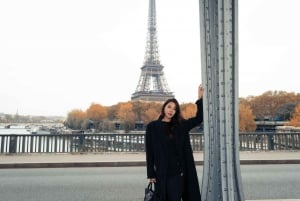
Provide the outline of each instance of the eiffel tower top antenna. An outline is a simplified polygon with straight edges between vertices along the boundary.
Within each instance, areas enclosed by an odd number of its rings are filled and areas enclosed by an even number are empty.
[[[155,0],[149,0],[148,21],[148,30],[147,35],[146,48],[144,60],[144,64],[141,69],[142,70],[138,84],[136,90],[132,95],[131,100],[155,101],[164,101],[170,98],[174,98],[173,93],[169,91],[168,85],[164,76],[163,67],[160,62],[160,59],[158,47],[157,33],[156,22],[156,5]]]
[[[147,39],[145,56],[144,65],[160,65],[160,59],[158,47],[157,33],[156,22],[156,5],[155,0],[149,0],[148,22],[148,28]]]

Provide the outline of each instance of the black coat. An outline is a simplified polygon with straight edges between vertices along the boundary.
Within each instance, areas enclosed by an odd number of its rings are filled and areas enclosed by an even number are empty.
[[[183,170],[185,181],[183,197],[183,201],[200,201],[201,199],[199,186],[197,174],[191,146],[190,142],[189,131],[193,128],[202,123],[203,119],[203,103],[201,98],[196,103],[197,107],[197,111],[196,116],[189,119],[185,120],[180,124],[174,127],[174,133],[176,141],[176,148],[178,152],[180,163]],[[156,178],[156,189],[162,197],[162,201],[166,201],[166,190],[167,168],[167,158],[168,154],[167,145],[167,136],[163,124],[162,120],[156,120],[151,122],[147,125],[146,132],[146,151],[147,173],[147,178]]]

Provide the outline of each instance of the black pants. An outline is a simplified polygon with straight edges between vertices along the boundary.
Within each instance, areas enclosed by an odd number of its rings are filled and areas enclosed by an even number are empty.
[[[177,174],[179,175],[169,176],[167,179],[167,187],[166,191],[167,195],[167,201],[181,201],[182,196],[184,187],[184,176],[181,174]]]

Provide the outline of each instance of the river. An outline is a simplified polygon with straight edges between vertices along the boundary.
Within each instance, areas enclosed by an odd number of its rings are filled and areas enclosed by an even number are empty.
[[[6,135],[13,134],[22,135],[22,134],[26,135],[31,134],[31,129],[21,128],[0,128],[0,135]]]

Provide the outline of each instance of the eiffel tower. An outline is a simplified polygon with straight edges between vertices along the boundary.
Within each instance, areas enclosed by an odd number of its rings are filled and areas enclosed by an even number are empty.
[[[174,98],[173,93],[169,91],[168,85],[164,76],[163,67],[160,63],[159,53],[158,48],[157,34],[156,23],[156,9],[155,0],[149,0],[148,21],[148,29],[146,47],[146,51],[144,60],[144,64],[141,68],[141,73],[138,84],[135,91],[131,96],[131,100],[154,101],[160,101],[162,102],[170,98]]]

